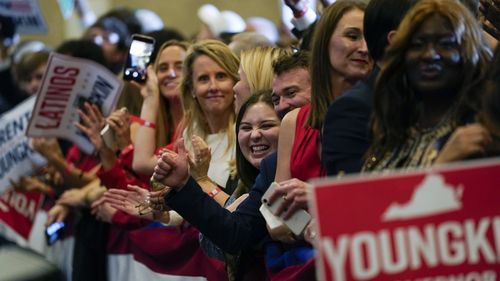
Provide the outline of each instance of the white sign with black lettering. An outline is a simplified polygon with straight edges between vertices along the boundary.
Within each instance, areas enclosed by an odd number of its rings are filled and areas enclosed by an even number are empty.
[[[39,7],[37,0],[0,0],[0,14],[6,16],[13,18],[16,26],[16,31],[21,34],[26,33],[47,33],[48,30],[46,22],[42,13]]]
[[[0,117],[0,195],[4,192],[6,188],[10,186],[9,180],[18,180],[20,176],[29,175],[32,173],[35,165],[42,165],[46,163],[44,158],[32,150],[29,146],[29,141],[25,134],[35,101],[35,97],[33,96]]]
[[[65,56],[57,53],[52,53],[49,59],[42,83],[28,128],[27,135],[31,137],[55,137],[67,139],[78,145],[81,150],[88,154],[93,153],[94,147],[85,134],[75,127],[73,123],[81,121],[77,110],[86,102],[93,103],[100,108],[104,116],[108,116],[114,108],[124,83],[103,66],[88,60]]]

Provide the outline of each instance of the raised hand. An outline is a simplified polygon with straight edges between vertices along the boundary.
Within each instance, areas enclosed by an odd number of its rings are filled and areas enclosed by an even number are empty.
[[[135,81],[130,81],[130,83],[140,90],[141,95],[144,99],[153,97],[154,98],[159,98],[160,93],[158,83],[158,79],[152,65],[147,66],[147,79],[145,84],[141,84]]]
[[[75,122],[74,125],[84,133],[85,133],[97,150],[100,150],[103,146],[103,141],[100,134],[101,129],[103,128],[106,122],[102,114],[99,109],[95,104],[91,104],[86,102],[84,106],[85,111],[78,110],[82,123]]]
[[[188,159],[189,161],[190,172],[192,177],[196,180],[199,181],[208,179],[208,172],[210,164],[211,158],[211,151],[207,143],[200,137],[196,135],[193,135],[192,139],[193,151],[193,155],[190,154]]]
[[[106,119],[106,123],[110,126],[114,133],[115,137],[116,145],[119,150],[121,150],[128,146],[131,142],[130,126],[129,115],[127,110],[124,106],[122,109],[116,110]]]
[[[176,141],[177,153],[172,151],[167,151],[161,155],[161,156],[158,160],[156,167],[154,168],[153,179],[166,186],[174,188],[179,188],[185,185],[189,178],[189,172],[188,153],[184,145],[184,140],[181,138]]]
[[[59,158],[64,158],[62,151],[56,138],[45,138],[39,137],[41,138],[34,138],[31,140],[31,144],[34,150],[36,151],[45,157],[48,161],[52,161]]]

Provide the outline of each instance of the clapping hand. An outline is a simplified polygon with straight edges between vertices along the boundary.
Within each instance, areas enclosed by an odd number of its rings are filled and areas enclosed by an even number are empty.
[[[210,164],[211,158],[211,151],[209,147],[205,141],[201,137],[194,135],[192,138],[193,149],[194,153],[188,157],[191,176],[197,181],[208,179],[208,172]]]
[[[176,188],[180,188],[186,184],[189,178],[189,171],[188,154],[185,148],[184,143],[182,137],[176,141],[177,152],[169,151],[164,152],[158,160],[157,164],[154,169],[153,179],[158,182],[168,187]]]

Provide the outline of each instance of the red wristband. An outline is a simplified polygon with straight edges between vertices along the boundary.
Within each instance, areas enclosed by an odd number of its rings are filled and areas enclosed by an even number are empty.
[[[207,193],[208,195],[209,196],[213,198],[215,196],[220,192],[222,191],[218,186],[216,187],[211,191]]]
[[[141,125],[142,126],[148,127],[153,129],[157,128],[156,127],[155,123],[142,119],[140,117],[133,115],[129,115],[129,119],[131,122],[135,122]]]

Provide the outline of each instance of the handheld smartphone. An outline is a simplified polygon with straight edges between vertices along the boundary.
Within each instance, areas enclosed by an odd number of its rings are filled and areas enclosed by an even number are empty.
[[[274,216],[280,220],[297,236],[301,234],[304,230],[312,218],[306,210],[300,209],[297,210],[286,220],[281,217]],[[274,191],[278,183],[272,182],[268,189],[264,194],[261,200],[263,206],[269,210],[272,214],[276,213],[278,208],[285,200],[281,197],[277,198],[272,204],[268,204],[269,198]]]
[[[265,193],[264,194],[261,200],[262,204],[266,205],[271,212],[271,213],[275,214],[279,206],[283,203],[284,199],[281,197],[276,198],[273,204],[268,204],[270,196],[274,193],[275,187],[278,186],[278,183],[274,182],[272,182]]]
[[[46,228],[45,233],[47,245],[52,245],[60,238],[65,226],[64,222],[54,222]]]
[[[131,42],[123,75],[125,80],[129,81],[132,80],[142,83],[146,81],[147,76],[146,75],[147,71],[146,70],[149,63],[151,55],[154,49],[155,44],[155,40],[151,37],[146,36],[137,34],[133,34]]]

